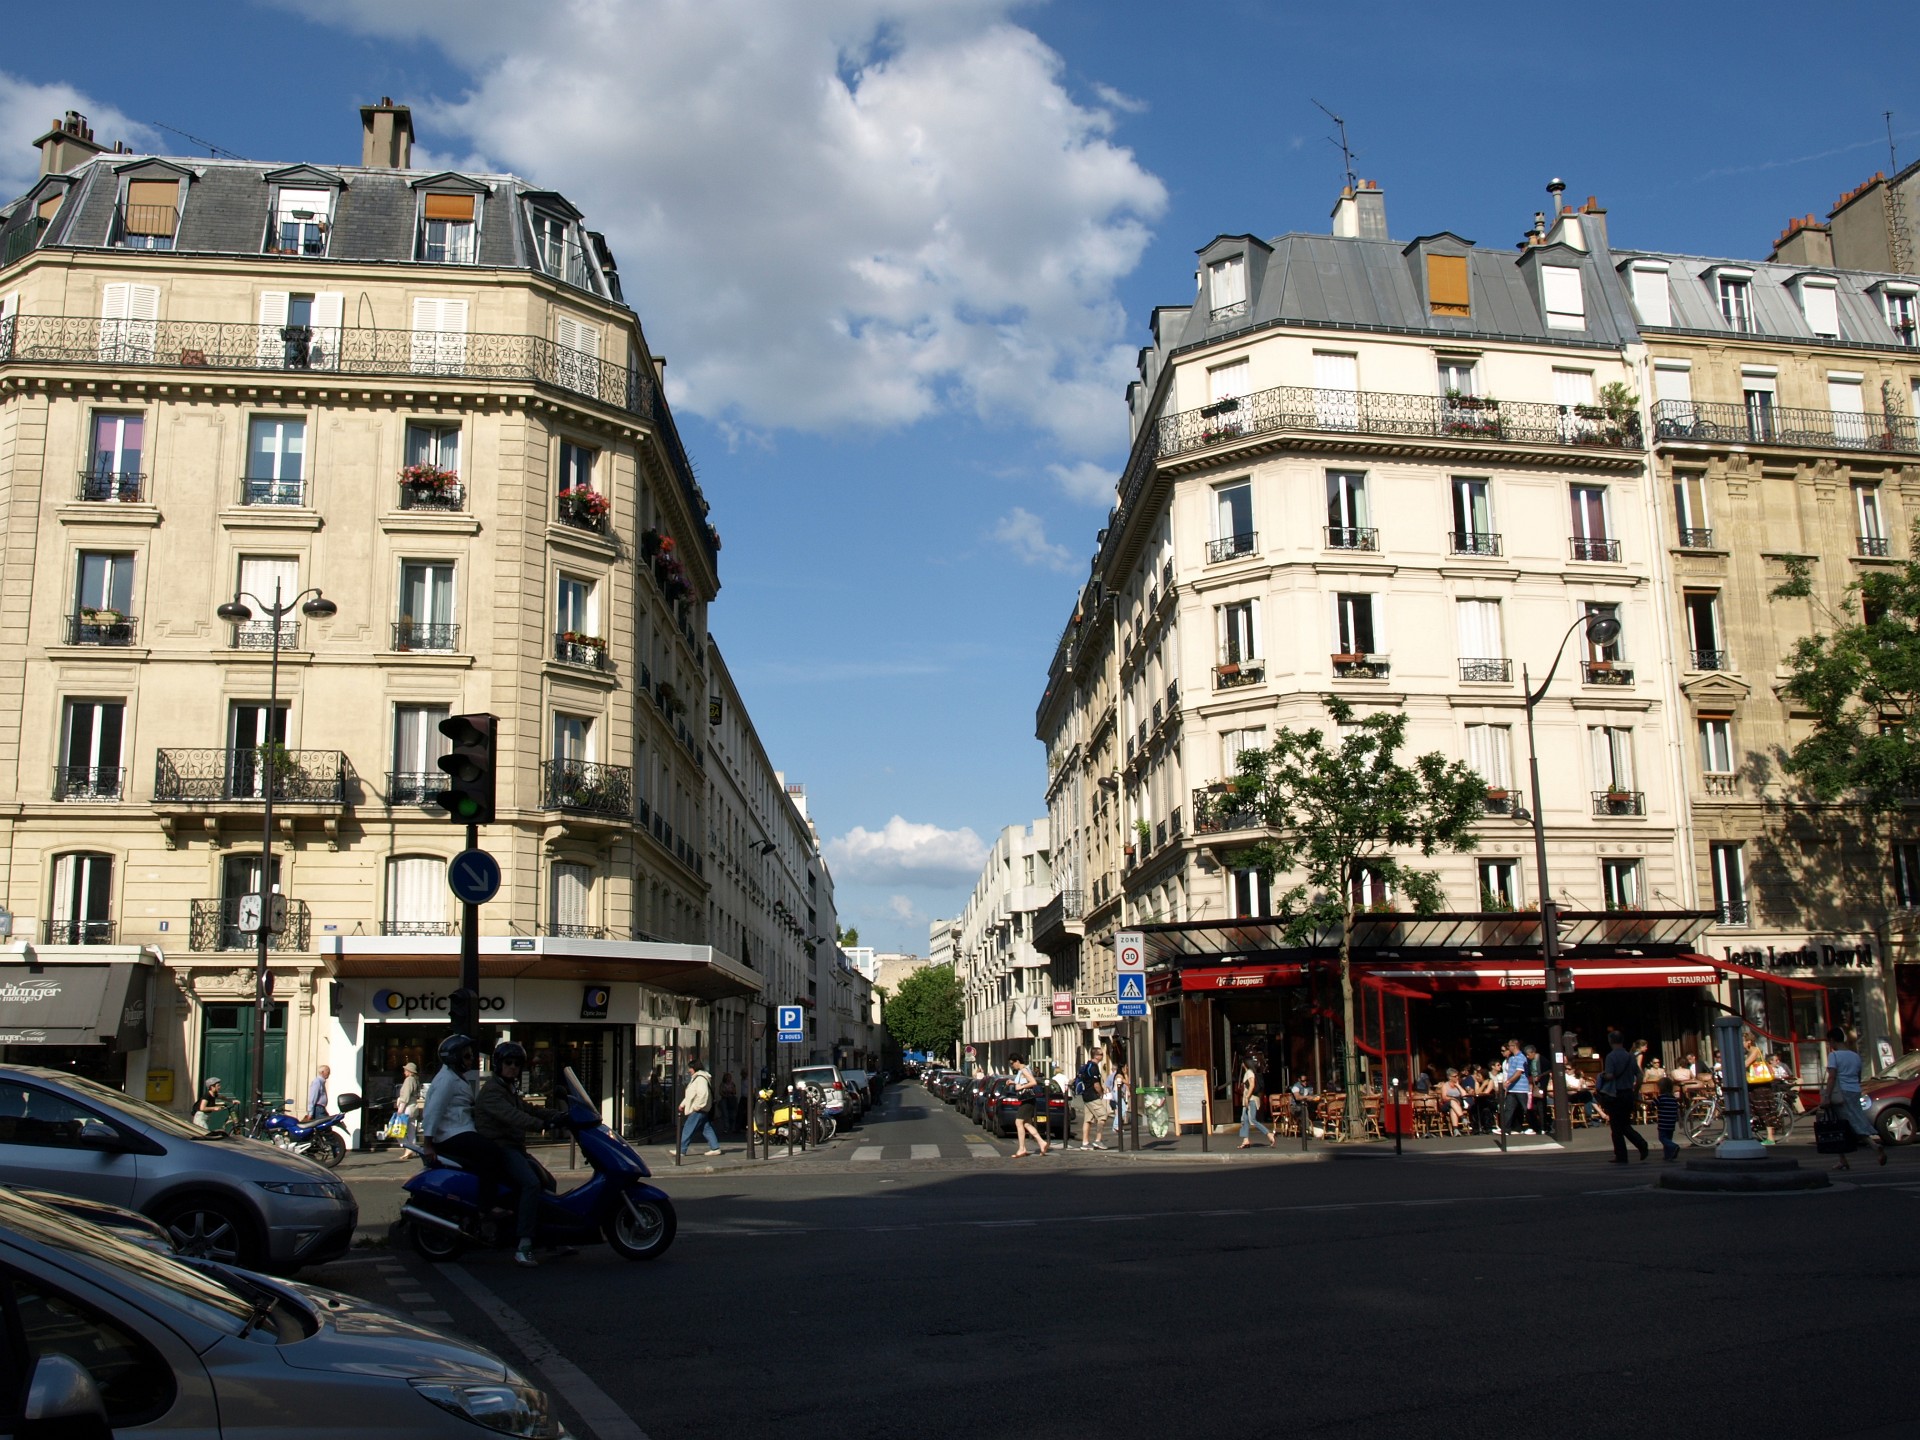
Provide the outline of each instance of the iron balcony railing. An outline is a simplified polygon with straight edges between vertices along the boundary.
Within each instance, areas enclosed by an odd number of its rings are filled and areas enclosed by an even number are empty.
[[[0,266],[11,265],[33,251],[51,222],[36,218],[7,234],[4,250],[0,255]]]
[[[1621,557],[1620,541],[1610,538],[1570,537],[1571,559],[1578,561],[1620,562]]]
[[[425,623],[402,619],[392,624],[392,649],[396,651],[427,651],[450,652],[458,649],[460,628],[458,624]]]
[[[116,206],[115,244],[123,248],[173,249],[178,228],[179,210],[173,206],[148,204],[124,204]]]
[[[266,769],[261,750],[201,748],[197,749],[163,749],[157,752],[154,798],[156,802],[225,803],[262,803],[266,797]],[[275,803],[342,805],[346,802],[349,767],[344,752],[317,750],[278,750],[272,757],[272,792]]]
[[[1511,678],[1511,660],[1500,658],[1470,658],[1459,661],[1460,679],[1464,682],[1509,682]]]
[[[146,477],[145,473],[134,471],[91,470],[79,472],[78,497],[83,502],[138,502],[143,498]]]
[[[1750,922],[1750,909],[1748,901],[1744,898],[1717,901],[1714,908],[1717,924],[1732,926],[1747,926]]]
[[[75,646],[131,646],[137,637],[138,617],[82,611],[67,617],[65,643]]]
[[[1525,793],[1500,787],[1489,787],[1483,801],[1484,813],[1490,816],[1513,816],[1525,811]]]
[[[1257,532],[1244,532],[1208,541],[1207,554],[1207,563],[1216,563],[1242,556],[1253,554],[1257,547]]]
[[[458,933],[458,926],[450,921],[442,920],[394,919],[390,918],[381,920],[380,933],[384,936],[450,936]]]
[[[1644,792],[1609,789],[1592,792],[1593,813],[1597,816],[1645,816]]]
[[[438,770],[424,772],[387,772],[386,783],[387,802],[389,806],[405,805],[432,806],[435,797],[445,793],[449,786],[449,776]]]
[[[1679,544],[1681,548],[1694,549],[1713,549],[1713,531],[1711,527],[1683,527],[1679,528]]]
[[[1350,653],[1332,655],[1330,659],[1333,673],[1336,678],[1351,679],[1368,679],[1387,678],[1390,673],[1390,661],[1383,655]]]
[[[240,503],[245,506],[269,506],[298,507],[306,504],[304,477],[283,478],[243,476],[240,487]]]
[[[1653,406],[1655,440],[1717,442],[1809,448],[1920,454],[1915,418],[1895,413],[1856,412],[1773,407],[1750,407],[1741,403],[1662,400]]]
[[[399,508],[404,511],[426,511],[457,512],[465,510],[465,491],[463,485],[456,483],[446,486],[436,487],[402,484],[400,488]]]
[[[1695,648],[1690,651],[1692,668],[1699,671],[1725,671],[1731,669],[1728,653],[1725,649],[1709,648]]]
[[[123,797],[125,767],[55,766],[54,795],[55,800],[71,802],[118,801]]]
[[[547,936],[554,938],[574,938],[600,940],[608,938],[607,927],[582,923],[562,922],[550,923],[546,928]]]
[[[556,759],[545,762],[546,807],[620,819],[629,818],[634,811],[630,768],[569,759]]]
[[[553,656],[556,662],[579,668],[605,672],[611,668],[605,641],[598,638],[584,638],[572,632],[555,633]]]
[[[1581,666],[1582,680],[1585,685],[1606,686],[1631,686],[1634,682],[1634,672],[1632,667],[1619,661],[1582,661]]]
[[[1857,552],[1861,557],[1876,558],[1888,558],[1891,553],[1891,542],[1889,537],[1884,536],[1862,535],[1857,537]]]
[[[1327,549],[1378,551],[1378,533],[1375,527],[1342,527],[1329,525],[1324,528],[1325,544]]]
[[[115,943],[115,924],[109,920],[48,918],[43,925],[43,943],[50,945],[82,946],[91,945],[110,945]]]
[[[1214,834],[1261,828],[1265,822],[1250,801],[1243,800],[1230,785],[1217,789],[1209,786],[1192,791],[1192,831],[1197,834]]]
[[[583,506],[570,501],[565,496],[573,492],[563,492],[556,502],[555,519],[561,524],[604,536],[610,530],[610,511],[595,515]]]
[[[196,899],[191,902],[189,948],[193,952],[248,951],[256,949],[259,942],[258,934],[241,931],[239,924],[240,900],[236,897],[228,899]],[[304,952],[310,948],[310,913],[304,901],[289,898],[287,925],[279,934],[268,934],[268,949],[273,952]]]
[[[536,263],[543,272],[576,288],[598,293],[598,287],[584,247],[574,241],[558,238],[544,238],[536,246]]]
[[[238,650],[271,651],[274,647],[275,623],[269,619],[237,622],[231,628],[229,648]],[[300,638],[300,622],[288,619],[278,623],[279,648],[283,650],[299,649]]]
[[[1456,555],[1497,557],[1502,554],[1502,536],[1497,532],[1468,532],[1452,531],[1449,537],[1451,554]]]
[[[1632,450],[1643,448],[1637,416],[1611,419],[1595,407],[1533,402],[1478,400],[1470,402],[1431,395],[1283,386],[1255,392],[1164,417],[1159,423],[1159,454],[1164,457],[1230,440],[1291,430],[1411,439],[1447,439]]]

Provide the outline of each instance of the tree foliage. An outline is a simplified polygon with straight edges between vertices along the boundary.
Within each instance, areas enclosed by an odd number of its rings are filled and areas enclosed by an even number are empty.
[[[857,948],[860,944],[858,927],[847,927],[838,930],[838,944],[843,948]]]
[[[904,1050],[918,1050],[938,1055],[951,1053],[962,1035],[962,1005],[959,987],[953,969],[946,965],[925,965],[914,970],[902,979],[894,993],[885,1000],[882,1013],[883,1024],[895,1042]]]
[[[1771,592],[1775,601],[1808,600],[1814,609],[1815,633],[1798,640],[1788,658],[1790,677],[1782,688],[1790,703],[1811,715],[1811,730],[1789,749],[1782,764],[1817,800],[1831,802],[1845,795],[1878,811],[1894,809],[1920,792],[1920,748],[1913,743],[1920,714],[1920,561],[1910,560],[1894,568],[1872,570],[1846,587],[1838,609],[1824,603],[1815,591],[1810,560],[1788,560],[1788,578]]]

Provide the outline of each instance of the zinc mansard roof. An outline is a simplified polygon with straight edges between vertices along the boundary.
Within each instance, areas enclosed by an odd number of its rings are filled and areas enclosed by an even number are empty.
[[[1163,342],[1175,352],[1262,328],[1287,326],[1413,334],[1460,342],[1523,341],[1616,349],[1634,340],[1637,328],[1607,250],[1598,242],[1587,252],[1559,243],[1505,251],[1475,246],[1447,232],[1402,242],[1294,232],[1264,243],[1250,236],[1221,236],[1202,249],[1202,266],[1244,252],[1247,259],[1245,311],[1221,318],[1208,310],[1204,293],[1181,321],[1175,311]],[[1586,325],[1580,330],[1547,326],[1537,271],[1543,265],[1577,268],[1581,273]],[[1433,314],[1426,299],[1426,255],[1465,256],[1471,300],[1467,316]]]
[[[1914,276],[1725,257],[1704,257],[1657,251],[1614,251],[1613,262],[1624,268],[1637,261],[1665,265],[1671,317],[1671,326],[1647,326],[1651,330],[1669,329],[1707,334],[1744,334],[1809,342],[1896,346],[1913,353],[1893,328],[1882,295],[1886,290],[1913,295],[1919,282]],[[1840,332],[1838,337],[1815,335],[1801,298],[1805,281],[1833,289]],[[1734,328],[1721,309],[1719,282],[1724,276],[1747,282],[1753,327],[1744,331]]]
[[[108,153],[91,158],[68,175],[43,177],[29,193],[0,208],[0,243],[12,257],[24,248],[85,250],[117,247],[116,218],[125,179],[185,180],[172,253],[184,255],[262,255],[278,187],[336,191],[325,255],[301,258],[334,262],[435,264],[418,258],[422,192],[441,190],[480,197],[474,264],[457,268],[539,269],[526,214],[530,204],[570,221],[579,213],[558,196],[510,174],[460,174],[347,166],[320,166]],[[582,231],[580,244],[598,262],[605,289],[597,276],[588,288],[622,304],[617,273],[602,236]],[[48,194],[65,194],[50,220],[38,213]],[[15,235],[36,225],[43,227],[36,243]]]

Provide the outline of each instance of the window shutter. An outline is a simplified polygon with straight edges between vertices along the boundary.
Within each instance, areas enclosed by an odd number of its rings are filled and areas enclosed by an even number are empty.
[[[1367,597],[1372,633],[1372,653],[1384,655],[1391,653],[1385,628],[1385,614],[1384,595],[1376,593]]]
[[[133,287],[128,282],[111,282],[102,287],[101,319],[110,321],[127,319],[129,311],[129,293]]]
[[[147,236],[172,236],[176,233],[180,187],[177,181],[133,180],[129,182],[123,224],[126,233]]]
[[[1672,325],[1671,300],[1668,276],[1664,269],[1654,270],[1635,266],[1630,271],[1634,304],[1641,324],[1651,326],[1668,326]]]
[[[1430,254],[1426,256],[1429,306],[1431,314],[1464,317],[1470,315],[1470,295],[1467,257]]]
[[[1594,402],[1593,372],[1576,370],[1556,369],[1552,372],[1556,403],[1564,407],[1582,405],[1591,406]]]
[[[465,299],[416,297],[413,303],[412,320],[412,368],[418,373],[459,373],[465,366],[468,303]]]
[[[127,315],[128,320],[149,322],[156,321],[158,316],[160,291],[156,285],[128,284]]]
[[[344,296],[339,292],[323,292],[315,295],[312,308],[313,336],[310,352],[310,369],[338,369],[340,361],[339,351],[344,307]]]
[[[1541,270],[1543,302],[1549,328],[1585,329],[1583,289],[1580,269],[1566,266],[1542,265]]]
[[[159,287],[128,282],[114,282],[102,286],[102,322],[99,349],[103,361],[150,360],[155,342],[159,304]]]
[[[583,865],[561,863],[553,866],[554,894],[554,920],[558,926],[584,927],[588,925],[591,872]]]
[[[1262,654],[1260,635],[1261,601],[1256,598],[1248,602],[1247,616],[1246,659],[1259,659]]]
[[[1596,790],[1607,790],[1612,783],[1611,756],[1605,727],[1589,727],[1589,735],[1593,785]]]
[[[1658,399],[1689,407],[1692,402],[1691,371],[1689,366],[1656,364],[1654,372],[1656,394]]]
[[[64,198],[64,192],[47,197],[37,207],[37,216],[41,221],[49,223],[55,218]]]
[[[1840,334],[1836,292],[1835,286],[1804,282],[1799,286],[1802,310],[1810,331],[1816,336],[1837,338]]]
[[[290,292],[265,291],[260,295],[257,340],[257,361],[263,367],[279,368],[285,363],[286,343],[280,331],[288,324]]]
[[[474,197],[470,195],[427,193],[423,201],[423,218],[431,220],[472,222],[475,214]]]

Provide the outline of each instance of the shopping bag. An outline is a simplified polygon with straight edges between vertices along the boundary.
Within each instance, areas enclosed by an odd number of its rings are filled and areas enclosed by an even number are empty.
[[[1816,1113],[1814,1120],[1816,1151],[1821,1154],[1844,1155],[1857,1148],[1859,1137],[1834,1106],[1822,1106]]]
[[[404,1115],[397,1113],[390,1120],[384,1130],[384,1137],[389,1140],[396,1141],[405,1140],[407,1132],[407,1122]]]

